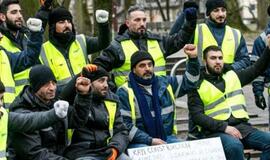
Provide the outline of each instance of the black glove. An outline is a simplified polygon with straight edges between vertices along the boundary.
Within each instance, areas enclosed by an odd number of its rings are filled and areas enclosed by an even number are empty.
[[[40,0],[40,2],[43,8],[44,7],[46,9],[48,9],[52,6],[53,0]]]
[[[193,7],[189,8],[186,8],[184,11],[185,16],[187,21],[190,21],[198,19],[197,18],[197,9]]]
[[[257,106],[258,107],[263,110],[267,107],[265,99],[263,95],[259,95],[261,96],[255,96],[255,102]]]
[[[192,7],[197,9],[198,11],[199,7],[198,4],[194,1],[190,0],[185,2],[184,1],[183,10],[184,10],[188,8],[192,8]]]

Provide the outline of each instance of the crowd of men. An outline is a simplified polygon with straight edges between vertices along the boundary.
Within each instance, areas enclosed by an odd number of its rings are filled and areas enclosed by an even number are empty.
[[[60,160],[129,160],[126,149],[181,142],[177,135],[175,98],[188,94],[189,126],[188,140],[200,139],[214,137],[220,137],[227,160],[239,160],[244,159],[244,148],[250,148],[262,151],[260,159],[265,160],[270,160],[270,133],[261,131],[251,126],[242,87],[253,81],[256,104],[259,108],[265,109],[267,105],[263,96],[264,84],[269,81],[268,64],[270,60],[270,36],[269,25],[265,30],[255,41],[251,60],[255,61],[251,64],[245,40],[240,31],[227,25],[227,6],[224,0],[206,0],[206,19],[204,23],[197,24],[198,5],[194,1],[189,0],[184,3],[183,11],[177,18],[168,36],[161,36],[148,30],[146,26],[147,18],[144,8],[138,5],[130,6],[127,12],[125,23],[119,28],[118,34],[112,41],[108,22],[109,14],[106,10],[96,10],[95,17],[99,31],[98,37],[90,37],[82,34],[76,35],[73,18],[70,12],[64,7],[51,8],[53,0],[44,0],[34,19],[29,17],[25,27],[21,8],[18,0],[4,0],[0,5],[0,141],[0,159],[22,160],[41,160],[45,159]],[[182,48],[187,57],[186,70],[183,75],[171,76],[166,76],[166,57],[180,50]],[[48,22],[49,29],[49,40],[43,43],[43,34]],[[102,52],[91,62],[91,53]],[[270,17],[270,6],[268,10]]]

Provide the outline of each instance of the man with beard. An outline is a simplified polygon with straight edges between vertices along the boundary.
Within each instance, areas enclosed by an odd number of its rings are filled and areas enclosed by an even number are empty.
[[[187,70],[183,76],[169,77],[171,76],[156,76],[154,73],[154,68],[155,62],[151,55],[144,51],[136,51],[131,57],[131,71],[128,78],[129,81],[122,86],[117,91],[117,95],[119,96],[121,104],[121,114],[123,117],[125,123],[129,130],[129,137],[130,143],[128,148],[145,147],[145,146],[158,145],[169,143],[179,142],[180,140],[176,138],[177,133],[176,120],[176,114],[175,97],[179,97],[185,95],[188,91],[196,88],[196,83],[199,78],[199,63],[197,59],[197,54],[196,47],[191,44],[184,46],[184,51],[189,58],[187,64]]]
[[[231,70],[231,67],[224,63],[222,50],[217,46],[209,46],[204,50],[203,55],[205,70],[201,73],[201,77],[198,86],[199,87],[188,94],[188,107],[190,114],[191,121],[196,125],[190,132],[199,138],[220,137],[225,153],[227,160],[244,160],[243,148],[250,148],[262,151],[261,160],[266,160],[270,159],[270,134],[265,132],[260,131],[252,127],[250,123],[248,123],[249,117],[246,108],[245,98],[243,92],[242,87],[250,83],[267,68],[270,60],[270,51],[269,47],[270,43],[270,38],[269,34],[267,42],[268,46],[259,60],[253,65],[243,70],[236,70],[238,71]]]
[[[63,153],[68,144],[67,128],[78,128],[83,126],[86,122],[89,112],[89,106],[91,105],[90,96],[88,92],[91,83],[89,79],[83,77],[79,77],[76,82],[75,86],[78,92],[75,99],[73,107],[69,107],[67,117],[56,123],[47,128],[33,131],[29,132],[23,132],[21,131],[11,132],[9,139],[11,145],[10,147],[14,149],[15,154],[12,154],[11,159],[38,160],[51,159],[64,160]],[[51,70],[46,66],[42,65],[38,65],[33,67],[30,71],[29,76],[30,86],[26,86],[23,90],[11,105],[10,110],[15,112],[24,113],[31,113],[50,110],[52,108],[58,105],[68,105],[68,102],[59,101],[55,101],[58,99],[55,97],[57,88],[56,84],[56,80]]]
[[[125,31],[119,31],[125,33],[118,34],[115,38],[111,43],[109,47],[104,50],[101,55],[96,58],[93,63],[101,66],[108,71],[112,71],[114,77],[114,81],[118,87],[125,83],[127,80],[128,74],[130,71],[130,58],[136,51],[141,50],[149,52],[152,56],[156,64],[155,69],[155,73],[158,75],[166,75],[165,63],[165,58],[170,55],[180,50],[185,44],[189,43],[194,32],[196,25],[197,16],[196,9],[186,12],[186,20],[187,20],[183,26],[183,28],[176,33],[170,36],[162,37],[147,31],[146,24],[146,19],[147,21],[145,10],[140,6],[135,5],[130,7],[128,11],[125,23],[127,27]],[[121,27],[121,30],[126,28],[125,27]]]
[[[3,0],[0,7],[0,19],[1,23],[0,27],[0,31],[3,35],[0,40],[0,46],[2,47],[6,50],[13,53],[19,53],[27,49],[27,44],[29,39],[30,33],[28,29],[29,28],[24,27],[24,19],[22,15],[22,10],[19,4],[19,0]],[[23,89],[24,85],[29,84],[28,81],[29,69],[27,69],[27,68],[31,67],[29,65],[26,69],[20,72],[15,74],[14,75],[16,94],[17,95],[19,94],[22,89]]]
[[[193,39],[195,39],[193,43],[197,45],[198,49],[198,55],[201,66],[202,64],[203,66],[202,55],[204,49],[211,45],[216,45],[221,47],[224,57],[224,63],[231,65],[232,69],[237,70],[243,69],[249,66],[250,64],[246,43],[244,38],[238,29],[233,28],[227,25],[227,8],[226,4],[224,0],[207,0],[206,5],[206,16],[208,17],[205,22],[197,25]],[[182,25],[183,18],[186,17],[181,14],[177,19],[170,32],[170,34],[176,33]],[[194,0],[190,0],[186,3],[186,7],[196,7]]]
[[[92,95],[91,99],[92,103],[87,107],[90,107],[90,111],[87,122],[85,126],[74,130],[70,146],[69,146],[65,152],[65,156],[70,159],[83,160],[117,160],[130,160],[124,153],[125,150],[128,144],[128,131],[122,120],[120,113],[119,106],[119,100],[117,96],[109,90],[108,83],[109,73],[102,68],[92,64],[90,64],[83,68],[81,76],[86,77],[90,79],[92,83],[89,93]],[[71,95],[75,91],[73,87],[74,85],[74,81],[72,81],[67,85],[71,85],[70,90],[64,90]]]
[[[96,20],[98,24],[99,32],[99,37],[89,37],[82,34],[80,35],[75,35],[75,30],[74,25],[72,20],[73,18],[71,14],[68,10],[63,7],[59,7],[54,9],[53,9],[49,15],[48,24],[49,22],[49,41],[45,42],[42,48],[40,57],[41,63],[51,68],[58,82],[58,90],[61,91],[64,86],[71,80],[74,75],[78,74],[85,65],[89,63],[88,54],[92,54],[97,52],[105,48],[109,45],[110,39],[110,32],[109,28],[108,19],[109,13],[104,10],[96,10]]]

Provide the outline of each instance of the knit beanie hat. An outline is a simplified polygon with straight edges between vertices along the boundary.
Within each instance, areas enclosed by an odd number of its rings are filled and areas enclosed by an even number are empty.
[[[151,60],[154,66],[154,61],[152,57],[148,52],[144,51],[136,51],[131,57],[131,71],[136,65],[137,64],[141,61],[144,60]]]
[[[30,87],[34,90],[32,91],[36,92],[44,85],[50,81],[52,81],[57,82],[55,77],[53,73],[50,68],[44,65],[37,65],[31,68],[33,69],[30,70],[29,77]]]
[[[186,8],[191,8],[192,7],[197,9],[198,11],[199,7],[198,5],[195,1],[191,0],[187,0],[189,1],[185,1],[183,6],[183,10],[188,9]]]
[[[206,15],[209,16],[211,12],[212,11],[216,8],[221,7],[223,7],[227,9],[227,8],[226,4],[224,0],[207,0],[206,5]]]
[[[83,67],[82,72],[82,76],[83,76],[90,79],[91,81],[92,82],[104,76],[105,76],[109,77],[109,73],[103,68],[99,66],[94,65],[95,64],[89,64],[92,66],[88,67],[90,65],[86,65],[88,66]],[[96,66],[93,68],[97,68],[95,69],[90,69],[94,67],[93,66]]]
[[[58,21],[65,20],[70,20],[72,22],[73,17],[72,16],[70,12],[65,8],[61,6],[62,7],[58,7],[54,9],[50,12],[48,21],[49,25],[52,25],[58,22]]]

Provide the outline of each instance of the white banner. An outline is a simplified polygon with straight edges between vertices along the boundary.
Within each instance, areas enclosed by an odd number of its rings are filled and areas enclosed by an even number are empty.
[[[226,160],[221,141],[219,137],[215,138],[211,138],[199,140],[189,141],[182,142],[162,145],[152,146],[139,148],[129,149],[128,150],[129,157],[133,160]]]

